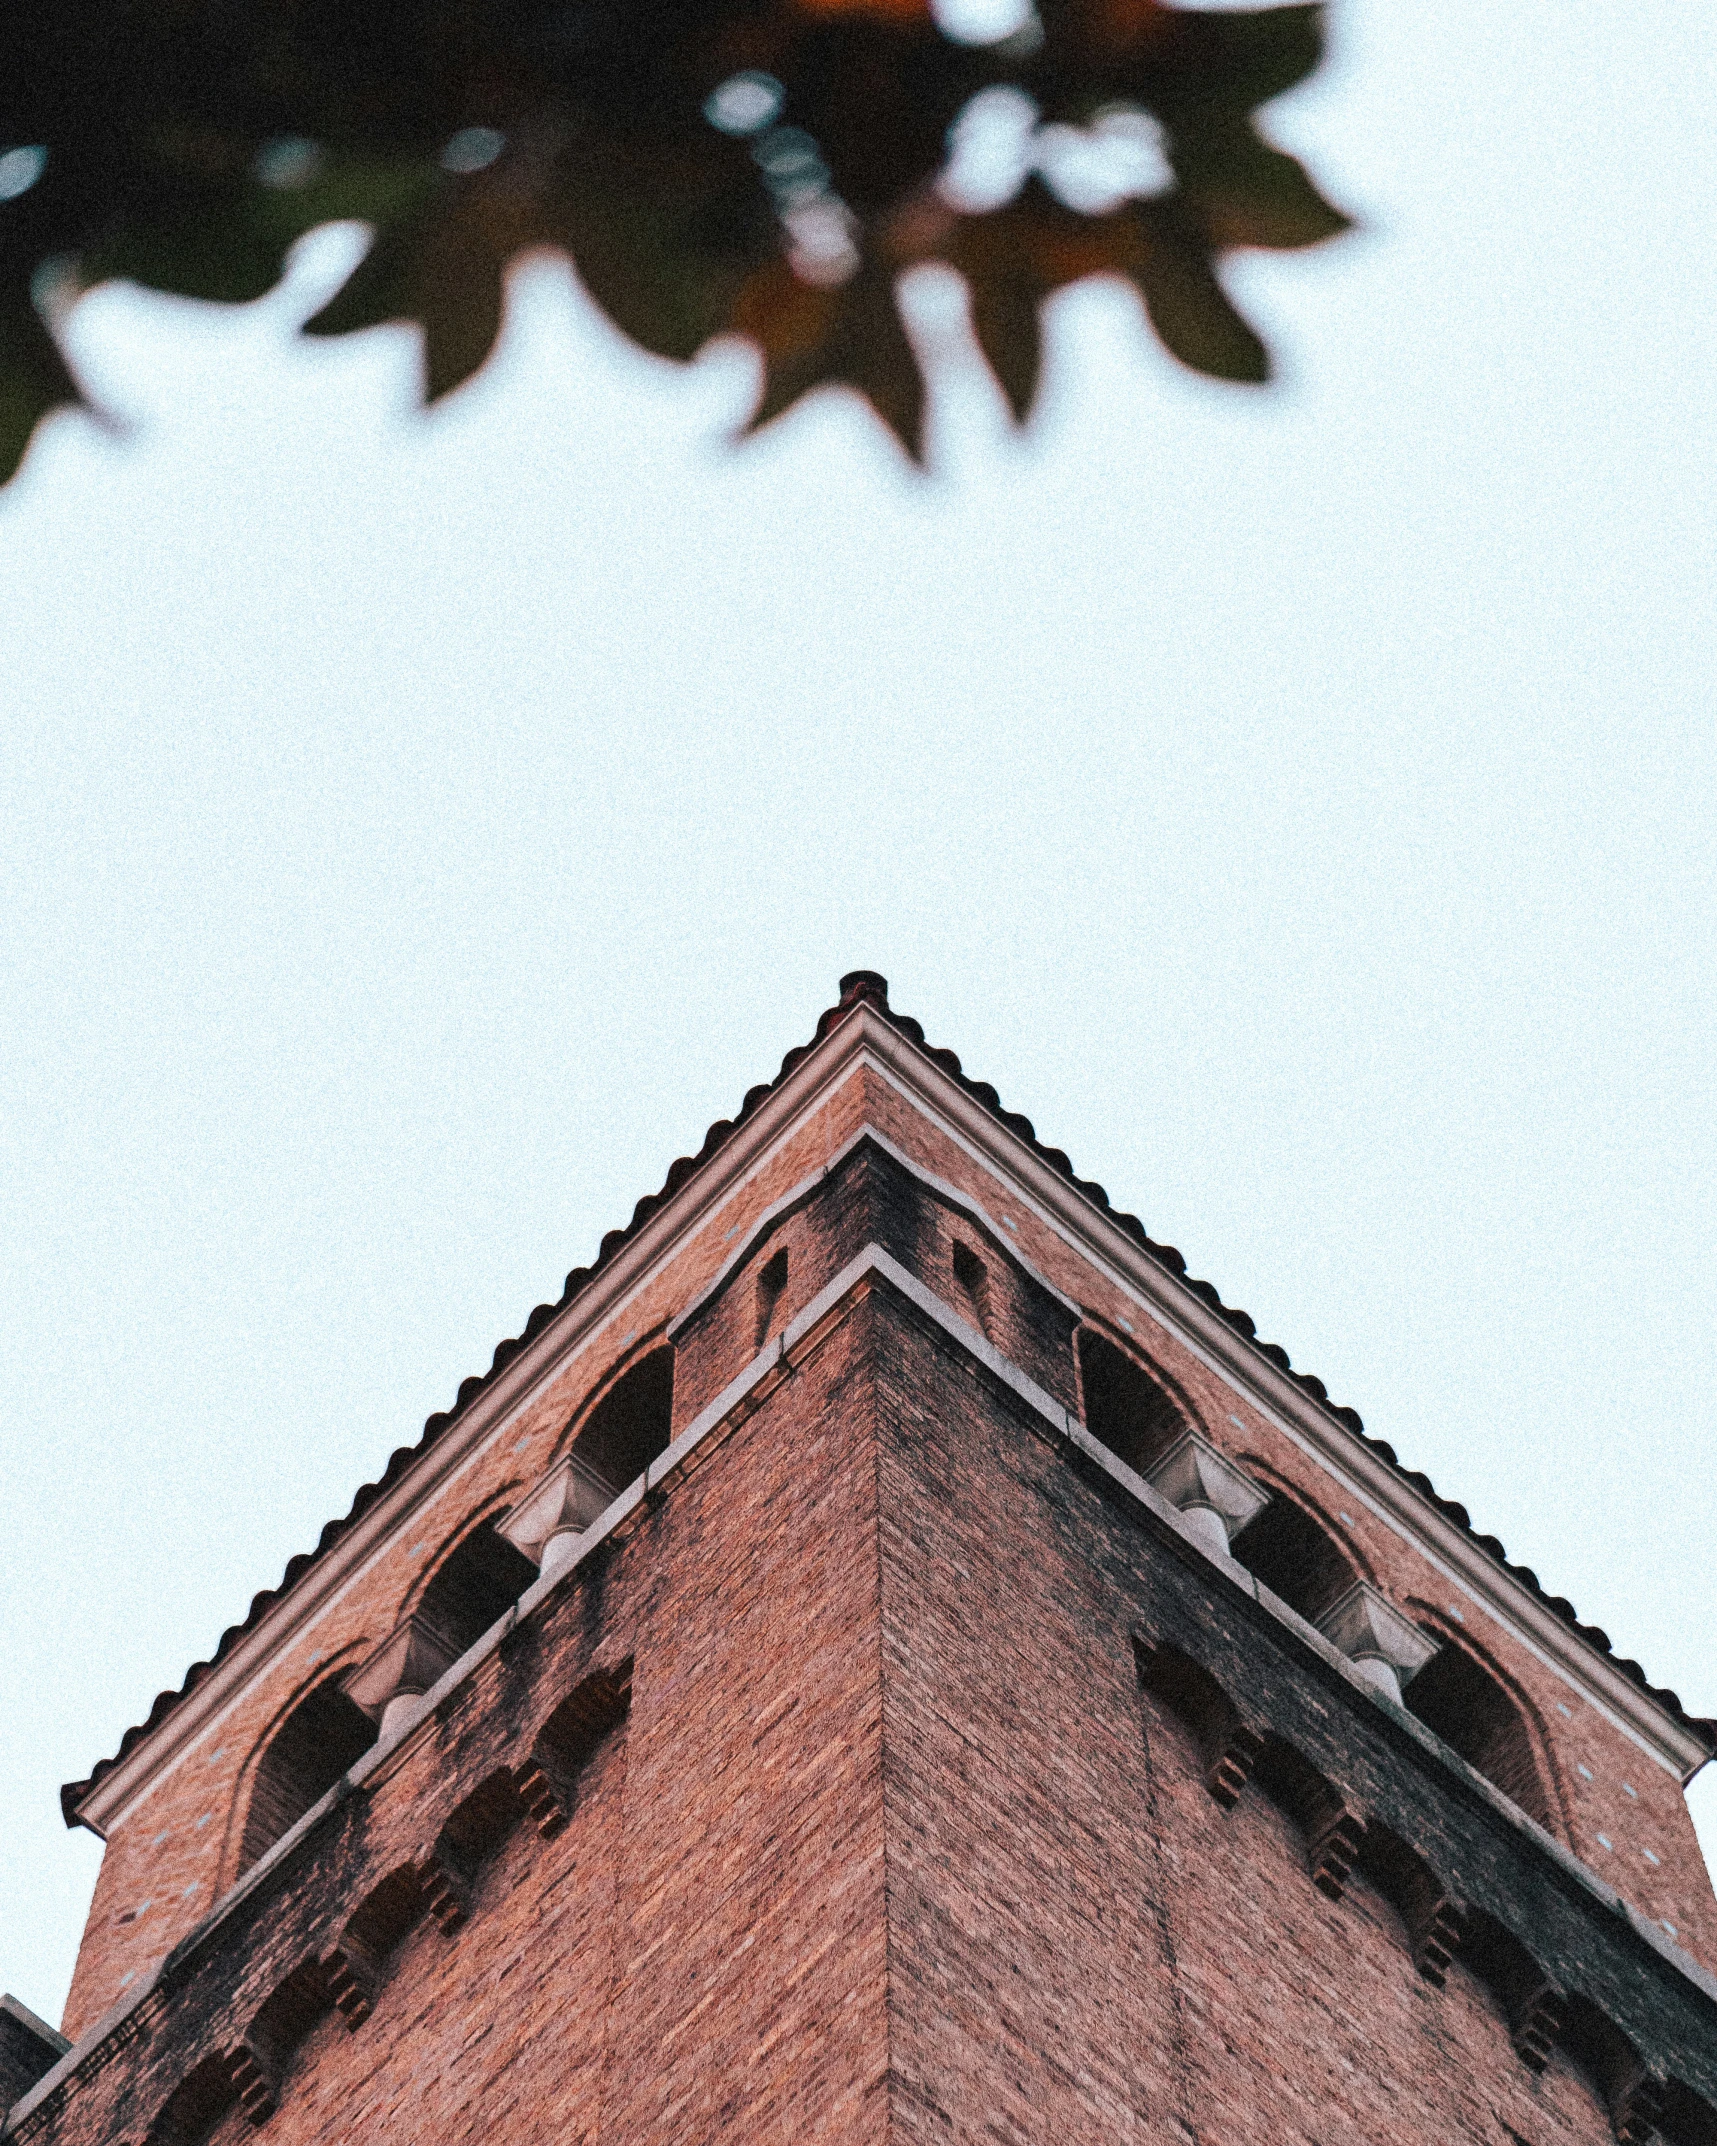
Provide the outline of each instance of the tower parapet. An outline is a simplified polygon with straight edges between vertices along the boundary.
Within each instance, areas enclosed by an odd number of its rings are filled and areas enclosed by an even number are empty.
[[[1644,1680],[1219,1298],[889,1005],[881,978],[857,972],[804,1048],[666,1183],[340,1522],[64,1804],[109,1843],[67,2016],[77,2041],[14,2100],[6,2138],[225,2146],[265,2122],[283,2142],[366,2135],[645,2138],[874,2135],[1391,2139],[1717,2139],[1717,1911],[1681,1793],[1717,1734]]]

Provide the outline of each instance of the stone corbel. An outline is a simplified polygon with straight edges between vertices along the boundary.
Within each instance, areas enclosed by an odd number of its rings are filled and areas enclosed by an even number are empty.
[[[1606,2082],[1613,2131],[1619,2146],[1648,2146],[1657,2135],[1664,2116],[1664,2099],[1662,2086],[1636,2058],[1622,2074]]]
[[[457,1932],[469,1918],[471,1881],[463,1860],[448,1843],[439,1842],[423,1854],[417,1866],[418,1881],[430,1913],[444,1934],[450,1936]]]
[[[323,1970],[328,1994],[350,2031],[355,2032],[370,2017],[381,1978],[380,1966],[371,1951],[349,1930],[323,1961]]]
[[[357,1705],[379,1723],[381,1737],[387,1737],[457,1658],[457,1649],[435,1626],[416,1613],[403,1621],[352,1677],[344,1688]]]
[[[282,2066],[278,2053],[264,2036],[254,2028],[228,2055],[228,2074],[244,2115],[253,2126],[260,2127],[277,2110]]]
[[[1330,1791],[1308,1815],[1306,1838],[1307,1864],[1313,1885],[1329,1899],[1340,1901],[1364,1845],[1364,1821]]]
[[[1544,2072],[1566,2019],[1567,2003],[1565,1995],[1547,1980],[1539,1979],[1525,1984],[1515,1994],[1509,2008],[1510,2031],[1516,2052],[1523,2063],[1536,2074]]]
[[[575,1559],[582,1536],[620,1492],[573,1452],[552,1468],[500,1524],[498,1532],[514,1547],[540,1567],[541,1577],[548,1578]]]
[[[1352,1660],[1357,1671],[1383,1696],[1401,1705],[1404,1686],[1435,1656],[1439,1646],[1404,1617],[1378,1590],[1359,1580],[1317,1622],[1318,1628],[1334,1646]]]
[[[1198,1432],[1188,1430],[1148,1471],[1147,1481],[1179,1511],[1202,1548],[1227,1556],[1230,1542],[1268,1504],[1268,1495]]]

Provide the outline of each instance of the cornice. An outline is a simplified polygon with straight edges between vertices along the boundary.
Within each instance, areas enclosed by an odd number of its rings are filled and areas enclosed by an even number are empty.
[[[1704,1742],[1583,1639],[1439,1510],[1434,1502],[1311,1397],[1116,1223],[893,1029],[866,1009],[867,1043],[901,1093],[936,1118],[970,1155],[1016,1185],[1039,1221],[1107,1273],[1116,1286],[1241,1392],[1256,1409],[1420,1552],[1449,1583],[1484,1610],[1641,1748],[1685,1783],[1711,1756]]]
[[[616,1251],[381,1495],[132,1749],[95,1779],[76,1804],[76,1820],[104,1836],[132,1804],[169,1776],[244,1686],[297,1643],[411,1518],[441,1495],[504,1431],[513,1417],[602,1334],[658,1265],[698,1235],[778,1148],[815,1115],[856,1071],[868,1066],[994,1177],[1010,1199],[1101,1271],[1129,1299],[1244,1395],[1253,1407],[1425,1557],[1449,1584],[1482,1609],[1645,1752],[1685,1782],[1709,1757],[1704,1741],[1596,1650],[1438,1509],[1436,1504],[1232,1327],[1228,1321],[875,1007],[861,999],[852,1005]]]
[[[434,1501],[503,1433],[511,1419],[603,1333],[661,1261],[695,1237],[777,1146],[815,1112],[852,1072],[862,1046],[857,1017],[849,1017],[807,1055],[701,1168],[643,1225],[408,1469],[281,1597],[160,1723],[89,1787],[77,1805],[77,1821],[104,1838],[132,1804],[158,1786],[207,1733],[239,1691],[289,1650],[384,1549],[400,1526]]]

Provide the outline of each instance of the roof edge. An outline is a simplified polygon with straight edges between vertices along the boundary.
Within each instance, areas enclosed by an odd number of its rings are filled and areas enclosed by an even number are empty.
[[[1428,1477],[1403,1465],[1388,1442],[1369,1436],[1357,1411],[1334,1403],[1316,1376],[1294,1371],[1286,1349],[1260,1339],[1248,1313],[1225,1304],[1213,1284],[1191,1276],[1177,1247],[1152,1240],[1138,1216],[1114,1208],[1102,1184],[1079,1178],[1067,1154],[1040,1141],[1030,1118],[1005,1109],[995,1088],[966,1074],[956,1053],[930,1045],[918,1021],[891,1008],[887,979],[874,970],[854,970],[841,977],[837,1002],[820,1016],[810,1043],[788,1050],[774,1079],[747,1090],[736,1118],[712,1123],[696,1155],[675,1158],[659,1190],[638,1200],[629,1224],[604,1234],[592,1265],[571,1269],[559,1300],[536,1306],[519,1334],[497,1344],[489,1371],[463,1380],[451,1409],[430,1415],[415,1446],[396,1448],[379,1480],[360,1487],[345,1518],[327,1523],[314,1550],[289,1559],[279,1587],[256,1594],[243,1621],[227,1628],[210,1658],[192,1665],[178,1690],[159,1692],[146,1718],[125,1732],[114,1755],[60,1790],[62,1817],[100,1834],[112,1810],[87,1809],[97,1792],[182,1704],[229,1661],[235,1648],[411,1474],[455,1426],[480,1431],[481,1420],[508,1409],[600,1325],[610,1299],[624,1294],[633,1260],[615,1264],[646,1235],[677,1238],[744,1173],[746,1154],[732,1155],[733,1144],[833,1034],[853,1018],[904,1042],[1032,1157],[1054,1185],[1067,1222],[1089,1209],[1126,1242],[1134,1282],[1169,1281],[1172,1289],[1147,1288],[1154,1302],[1175,1306],[1233,1371],[1244,1364],[1278,1413],[1339,1429],[1348,1447],[1381,1463],[1522,1592],[1690,1739],[1698,1755],[1681,1764],[1684,1783],[1717,1753],[1717,1720],[1688,1715],[1675,1692],[1651,1686],[1638,1662],[1615,1656],[1607,1633],[1580,1622],[1570,1602],[1546,1592],[1532,1569],[1510,1563],[1500,1540],[1476,1531],[1464,1506],[1440,1496]],[[695,1179],[704,1179],[719,1156],[737,1164],[699,1187],[705,1194],[676,1225],[655,1233],[649,1225],[668,1216]],[[534,1347],[588,1298],[595,1314],[541,1352]],[[1314,1441],[1327,1463],[1332,1450],[1321,1435]]]

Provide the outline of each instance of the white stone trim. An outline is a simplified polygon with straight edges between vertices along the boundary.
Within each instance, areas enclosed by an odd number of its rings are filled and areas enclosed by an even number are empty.
[[[539,1581],[422,1696],[412,1717],[387,1733],[233,1885],[167,1957],[177,1957],[199,1944],[341,1800],[395,1758],[410,1738],[430,1725],[435,1708],[498,1648],[505,1636],[570,1579],[570,1574],[680,1468],[802,1340],[869,1274],[885,1279],[1023,1400],[1053,1437],[1066,1441],[1275,1616],[1369,1700],[1387,1705],[1344,1654],[1233,1559],[1213,1552],[1160,1493],[1087,1432],[1081,1423],[881,1248],[873,1244],[857,1257],[780,1335],[774,1337],[646,1473],[625,1490],[582,1538],[574,1563]],[[1387,1707],[1392,1717],[1467,1781],[1469,1787],[1549,1856],[1708,1997],[1717,2002],[1717,1979],[1650,1920],[1401,1707]],[[163,1960],[99,2019],[0,2121],[0,2138],[6,2137],[150,1998],[166,1965]]]
[[[1420,1631],[1377,1589],[1363,1579],[1355,1581],[1317,1620],[1317,1628],[1387,1696],[1400,1702],[1403,1688],[1439,1652],[1439,1643]]]
[[[867,1012],[868,1040],[898,1092],[924,1110],[974,1160],[1014,1187],[1013,1199],[1087,1259],[1201,1361],[1238,1389],[1245,1400],[1393,1532],[1411,1544],[1452,1588],[1484,1610],[1525,1649],[1644,1752],[1686,1784],[1709,1759],[1702,1742],[1490,1557],[1421,1492],[1315,1401],[1119,1226],[885,1022]]]
[[[1202,1527],[1213,1547],[1226,1551],[1230,1540],[1269,1504],[1269,1495],[1198,1431],[1188,1428],[1150,1468],[1148,1481],[1184,1515],[1201,1511],[1211,1517]]]
[[[521,1407],[604,1333],[660,1262],[711,1224],[778,1147],[860,1070],[870,1067],[994,1178],[1010,1204],[1030,1212],[1241,1393],[1254,1408],[1426,1559],[1451,1587],[1476,1604],[1642,1750],[1685,1783],[1707,1761],[1703,1745],[1441,1514],[1431,1502],[1249,1344],[1121,1228],[872,1009],[861,1004],[839,1024],[551,1322],[348,1532],[294,1584],[216,1668],[84,1796],[78,1818],[102,1837],[209,1735],[243,1687],[305,1636],[388,1546],[395,1531],[436,1500],[483,1456]],[[981,1206],[957,1195],[1005,1243]]]

